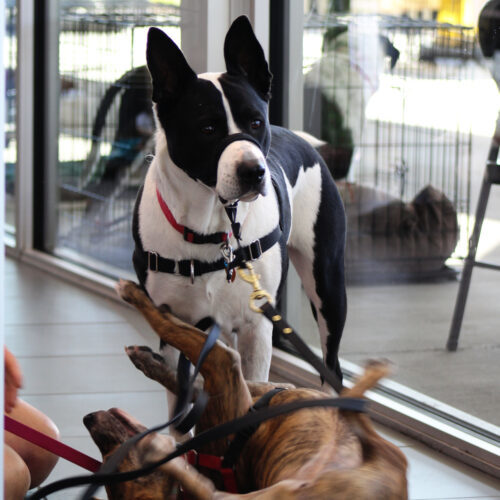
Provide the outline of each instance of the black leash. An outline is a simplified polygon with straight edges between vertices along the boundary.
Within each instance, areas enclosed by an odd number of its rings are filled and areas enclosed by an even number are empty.
[[[194,383],[204,361],[216,342],[220,334],[220,326],[215,322],[210,329],[199,356],[193,374],[189,378],[191,363],[183,353],[180,353],[178,367],[178,393],[174,415],[184,414],[192,400],[194,388]],[[179,432],[183,434],[187,433],[198,421],[208,402],[208,396],[205,391],[201,391],[188,414],[175,425],[175,429]]]
[[[198,421],[202,414],[208,402],[209,397],[205,391],[201,391],[188,412],[190,402],[191,404],[194,387],[194,382],[204,361],[216,342],[220,334],[220,327],[216,324],[214,324],[207,335],[199,356],[192,376],[189,379],[189,374],[191,363],[181,352],[179,359],[179,365],[187,375],[184,379],[184,384],[182,377],[178,377],[179,392],[174,413],[175,417],[166,423],[152,429],[149,429],[133,437],[122,444],[108,460],[104,463],[96,474],[99,476],[112,474],[137,442],[152,432],[159,431],[173,424],[176,430],[184,434],[190,430]],[[92,484],[82,495],[81,500],[90,500],[101,484]]]
[[[265,302],[260,308],[263,315],[271,321],[277,328],[279,332],[286,336],[297,350],[301,356],[315,368],[324,380],[332,386],[338,394],[343,390],[343,383],[334,372],[328,369],[321,359],[317,356],[293,329],[282,317],[276,309],[270,302]]]
[[[257,423],[241,428],[235,435],[224,455],[222,463],[222,467],[234,467],[245,445],[258,428],[261,422]],[[277,387],[273,389],[262,396],[249,410],[250,413],[257,412],[262,409],[268,407],[270,402],[274,395],[287,389]]]
[[[173,459],[183,455],[191,450],[199,448],[213,441],[221,439],[235,433],[238,429],[242,429],[300,409],[319,407],[337,408],[344,411],[365,412],[368,402],[362,399],[342,397],[328,399],[300,400],[282,405],[268,407],[255,412],[250,412],[243,416],[212,428],[177,446],[176,450],[160,460],[137,470],[119,473],[103,473],[99,472],[93,475],[77,476],[57,481],[46,486],[29,496],[29,500],[41,500],[46,496],[60,490],[89,484],[101,486],[101,485],[132,480],[150,473],[155,469]],[[151,432],[161,430],[172,423],[167,421],[167,424],[150,429],[130,439],[126,444],[133,440],[132,445]]]

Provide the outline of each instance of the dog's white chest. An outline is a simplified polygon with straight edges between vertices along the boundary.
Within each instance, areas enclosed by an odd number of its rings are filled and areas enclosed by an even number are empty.
[[[245,324],[257,322],[260,318],[248,308],[248,301],[251,290],[250,286],[237,277],[234,282],[227,283],[225,270],[221,270],[194,277],[193,281],[188,277],[167,273],[148,271],[145,286],[150,296],[156,305],[167,304],[177,316],[192,324],[206,317],[211,317],[228,333],[239,328]],[[163,257],[175,260],[188,260],[193,259],[204,262],[213,262],[223,258],[219,244],[195,244],[186,242],[165,218],[157,201],[155,180],[154,176],[148,174],[139,209],[139,219],[140,237],[145,251],[156,252]],[[271,232],[279,223],[279,209],[274,192],[247,205],[242,231],[244,245]],[[282,268],[280,245],[276,244],[253,263],[260,276],[262,284],[273,297],[276,293],[281,279]],[[229,220],[224,220],[225,226],[213,228],[213,231],[230,230]],[[236,247],[235,238],[231,238],[232,245]]]
[[[244,324],[257,323],[261,318],[249,309],[249,298],[252,290],[249,284],[243,281],[238,277],[232,282],[227,282],[224,271],[217,271],[195,278],[193,284],[189,278],[161,273],[149,272],[146,282],[146,288],[156,305],[167,304],[177,316],[190,323],[194,324],[206,317],[211,317],[219,324],[226,333],[237,330]],[[274,297],[281,278],[281,253],[278,243],[268,251],[258,261],[253,263],[257,272],[261,277],[262,286]]]

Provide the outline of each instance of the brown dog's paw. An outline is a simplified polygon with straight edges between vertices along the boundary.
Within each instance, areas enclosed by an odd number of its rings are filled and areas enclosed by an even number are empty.
[[[125,347],[125,351],[129,358],[135,366],[138,369],[150,377],[152,376],[149,374],[163,372],[166,368],[164,358],[159,354],[155,353],[152,349],[146,346],[129,346]]]
[[[126,302],[134,305],[142,301],[146,298],[144,293],[137,284],[131,281],[120,279],[115,286],[115,289],[118,295]]]
[[[160,354],[156,353],[146,346],[131,346],[125,347],[125,351],[129,358],[137,369],[141,371],[147,377],[161,384],[173,393],[177,393],[176,371],[174,367],[169,367],[164,358]]]

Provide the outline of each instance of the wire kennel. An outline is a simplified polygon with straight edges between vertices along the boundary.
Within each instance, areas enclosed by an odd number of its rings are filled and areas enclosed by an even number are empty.
[[[322,149],[343,197],[348,219],[346,266],[348,280],[354,282],[434,279],[455,275],[444,263],[454,251],[460,231],[467,232],[467,228],[458,226],[457,214],[469,214],[472,140],[470,118],[458,104],[463,97],[464,82],[471,81],[475,46],[474,30],[466,27],[400,18],[369,16],[309,15],[305,21],[304,48],[304,129],[327,142]]]
[[[114,268],[131,270],[131,257],[133,246],[131,235],[132,211],[135,198],[148,166],[148,157],[153,151],[154,120],[152,114],[150,75],[145,65],[145,51],[147,31],[150,26],[158,26],[168,30],[172,37],[180,33],[180,12],[178,7],[149,5],[147,12],[130,2],[124,3],[117,2],[113,10],[108,4],[106,11],[100,11],[90,4],[85,8],[70,7],[64,11],[60,21],[59,66],[61,85],[60,103],[58,180],[59,186],[57,242],[55,251],[68,257],[91,259],[92,265],[110,270]]]

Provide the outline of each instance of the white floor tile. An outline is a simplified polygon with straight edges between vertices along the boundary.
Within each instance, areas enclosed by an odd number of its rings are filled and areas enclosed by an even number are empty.
[[[409,471],[408,475],[410,500],[425,500],[479,498],[500,496],[500,482],[489,476],[439,453],[429,449],[423,445],[419,444],[415,446],[401,448],[409,461]]]
[[[160,388],[157,392],[143,392],[74,394],[29,396],[25,400],[42,411],[54,421],[60,431],[62,440],[77,437],[88,437],[89,435],[82,421],[83,417],[89,413],[100,410],[107,410],[113,407],[122,408],[148,427],[162,423],[168,419],[166,397],[165,391]]]
[[[157,391],[162,389],[159,384],[147,378],[133,366],[124,352],[120,355],[84,356],[50,357],[20,358],[19,360],[24,376],[24,388],[20,391],[22,395],[101,393],[110,393],[148,391]]]

